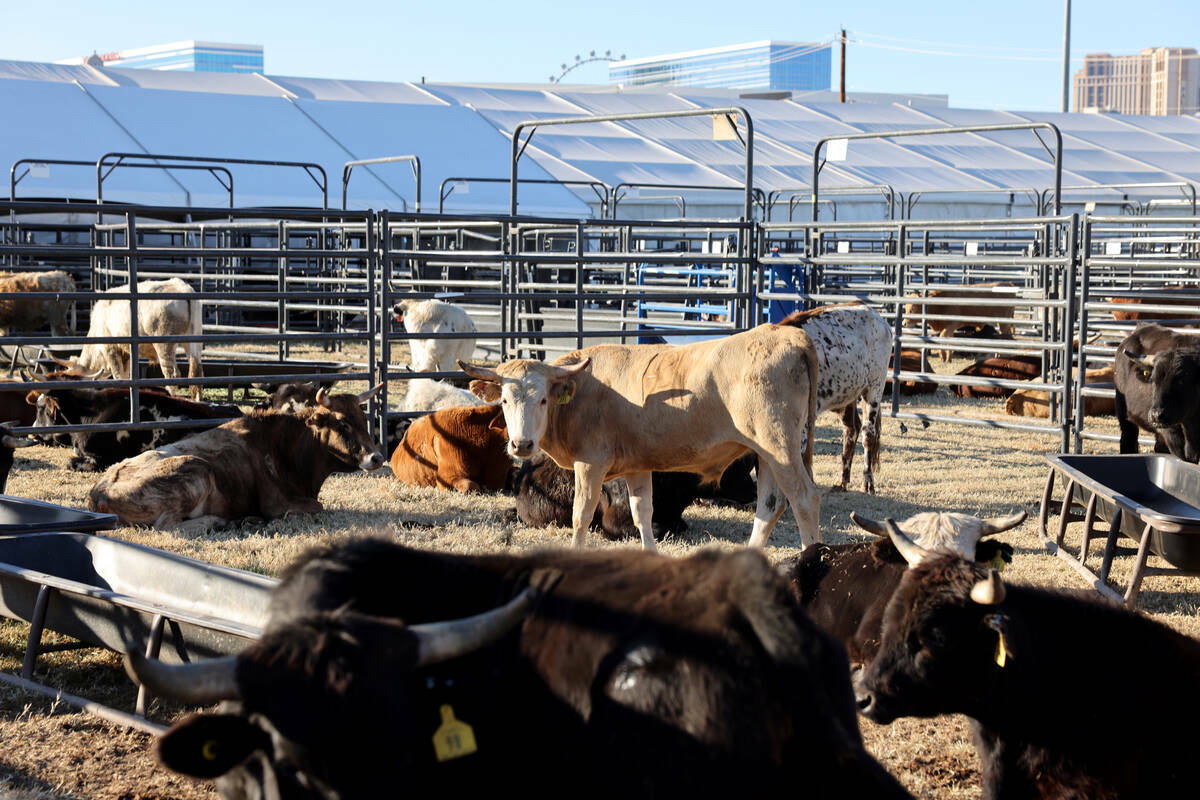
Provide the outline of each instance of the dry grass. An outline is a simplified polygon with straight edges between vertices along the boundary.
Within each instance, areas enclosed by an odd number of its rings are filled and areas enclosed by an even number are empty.
[[[876,478],[878,495],[826,491],[821,506],[821,527],[828,542],[864,539],[848,518],[853,509],[876,518],[901,517],[924,510],[958,510],[994,516],[1025,508],[1032,518],[1005,537],[1017,550],[1005,579],[1020,583],[1078,588],[1083,585],[1063,563],[1045,553],[1035,534],[1036,514],[1046,472],[1041,454],[1057,450],[1058,438],[986,428],[907,422],[903,435],[898,420],[884,420],[883,465]],[[334,475],[320,494],[327,511],[187,538],[153,530],[121,528],[109,535],[239,568],[274,574],[306,547],[336,537],[384,534],[410,546],[469,553],[569,544],[569,531],[526,528],[515,519],[511,497],[471,496],[406,487],[391,479],[386,468],[375,474]],[[155,766],[144,735],[126,732],[20,692],[0,689],[0,795],[36,798],[84,797],[115,798],[211,796],[208,785],[179,780]],[[912,791],[922,797],[978,797],[978,768],[964,717],[931,720],[902,720],[888,727],[862,723],[869,748]],[[43,656],[37,679],[127,709],[132,707],[133,691],[112,653],[86,651]],[[19,451],[9,486],[10,493],[81,506],[94,477],[65,471],[68,450],[37,447]],[[690,530],[663,543],[664,552],[678,556],[700,546],[739,547],[750,535],[750,512],[696,504],[684,514]],[[1148,577],[1140,604],[1157,618],[1193,636],[1200,636],[1195,583],[1181,578]],[[821,420],[816,465],[818,484],[828,488],[840,472],[840,423],[831,415]],[[1002,401],[959,401],[944,390],[915,400],[923,406],[978,417],[1003,415]],[[18,673],[27,626],[16,622],[0,622],[0,669]],[[799,541],[793,519],[786,515],[770,539],[769,555],[775,560],[796,553]],[[1123,586],[1133,558],[1120,558],[1113,574]],[[160,719],[172,719],[181,709],[156,707],[151,712]],[[635,546],[607,543],[593,535],[591,547]],[[961,362],[941,368],[947,372],[961,367]]]

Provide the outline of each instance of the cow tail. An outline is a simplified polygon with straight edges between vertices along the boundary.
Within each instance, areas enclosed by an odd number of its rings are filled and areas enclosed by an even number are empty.
[[[811,479],[813,476],[813,454],[815,447],[815,421],[817,414],[819,383],[818,360],[815,347],[809,338],[809,346],[804,350],[808,368],[808,377],[809,385],[806,444],[803,453],[803,461]]]

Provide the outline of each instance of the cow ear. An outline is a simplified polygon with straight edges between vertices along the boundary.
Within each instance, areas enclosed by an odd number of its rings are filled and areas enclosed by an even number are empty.
[[[213,778],[222,775],[242,763],[258,749],[270,753],[271,741],[267,733],[243,716],[230,714],[194,714],[173,725],[157,742],[158,756],[163,764],[176,772],[200,778]]]
[[[469,385],[471,392],[478,397],[486,402],[493,403],[500,399],[501,389],[500,385],[494,382],[482,380],[472,380]]]
[[[27,404],[32,406],[36,406],[38,402],[38,399],[41,395],[41,393],[37,391],[31,391],[26,394],[25,400]]]
[[[498,406],[496,412],[492,419],[489,423],[488,428],[492,430],[505,433],[507,435],[506,421],[501,408]]]
[[[576,382],[572,379],[561,381],[554,383],[553,394],[558,405],[564,405],[572,401],[576,388]]]

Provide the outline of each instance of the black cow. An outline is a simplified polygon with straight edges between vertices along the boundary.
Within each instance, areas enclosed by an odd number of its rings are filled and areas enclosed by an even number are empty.
[[[5,493],[7,478],[14,462],[14,449],[36,445],[38,443],[27,438],[12,435],[10,428],[15,422],[0,423],[0,494]]]
[[[1114,359],[1115,411],[1121,431],[1120,453],[1138,453],[1138,427],[1156,436],[1155,452],[1168,452],[1193,464],[1200,460],[1200,395],[1196,392],[1200,383],[1200,337],[1177,334],[1157,324],[1144,324],[1137,327],[1119,346]]]
[[[862,748],[842,648],[803,616],[761,553],[705,551],[681,560],[638,551],[550,551],[526,555],[466,556],[412,550],[384,541],[360,540],[312,552],[288,569],[271,602],[264,639],[230,660],[171,668],[133,658],[133,668],[154,692],[202,703],[236,699],[224,714],[196,716],[177,724],[161,739],[160,756],[172,768],[207,777],[224,774],[218,785],[224,797],[483,797],[507,790],[533,797],[759,797],[802,789],[805,797],[903,797],[908,795]],[[494,608],[516,592],[525,574],[561,573],[561,581],[513,633],[476,650],[460,640],[456,647],[422,648],[413,632],[434,621],[466,618]],[[435,741],[451,716],[472,726],[471,736],[459,730],[460,758],[438,762]],[[427,650],[447,660],[418,657]]]
[[[727,468],[717,484],[702,484],[700,476],[692,473],[656,472],[652,474],[654,505],[652,524],[655,538],[660,539],[667,533],[680,533],[688,529],[682,518],[683,511],[700,497],[740,504],[754,503],[757,497],[756,484],[750,473],[757,463],[753,453],[736,461]],[[536,527],[552,525],[571,527],[575,488],[574,472],[560,467],[543,452],[521,463],[511,480],[516,499],[516,515],[524,524]],[[626,487],[622,478],[605,483],[591,526],[611,541],[639,536],[633,520]]]
[[[1195,797],[1198,780],[1190,731],[1200,711],[1200,695],[1193,687],[1200,670],[1200,643],[1144,616],[1091,598],[1027,587],[1006,586],[993,569],[948,555],[934,555],[909,568],[886,606],[880,651],[865,671],[858,699],[862,712],[877,722],[888,723],[900,716],[969,715],[982,760],[984,798],[1088,798],[1092,800]],[[917,546],[898,542],[901,551]]]
[[[130,423],[130,389],[118,389],[83,389],[33,390],[26,397],[26,402],[38,408],[34,427],[40,428],[66,425]],[[174,427],[158,429],[117,430],[87,433],[77,432],[69,434],[75,454],[68,463],[70,469],[83,472],[100,472],[112,465],[143,452],[180,440],[198,429]],[[162,391],[142,388],[139,392],[140,419],[144,422],[158,422],[188,420],[227,419],[241,417],[243,412],[236,406],[200,403],[176,397]]]

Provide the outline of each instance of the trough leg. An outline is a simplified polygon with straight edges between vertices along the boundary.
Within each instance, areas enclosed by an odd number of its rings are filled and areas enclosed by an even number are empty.
[[[652,473],[645,472],[625,476],[626,483],[628,488],[630,507],[633,519],[641,535],[642,545],[645,550],[653,552],[657,551],[656,543],[653,535],[652,516]]]
[[[1123,510],[1118,506],[1115,510],[1111,519],[1105,545],[1099,577],[1102,583],[1107,581],[1114,556],[1115,557],[1117,542],[1121,534]]]
[[[603,481],[607,467],[578,461],[574,463],[575,479],[575,496],[572,515],[575,548],[584,548],[588,528],[593,517],[602,492]]]
[[[21,675],[23,679],[28,680],[32,679],[33,672],[40,649],[49,599],[53,589],[43,584],[39,589],[36,599],[34,611],[32,615]]]
[[[147,658],[156,659],[160,652],[164,627],[167,618],[160,614],[154,617],[152,624],[146,649],[144,654]],[[144,718],[150,697],[144,684],[139,684],[138,693],[135,708],[136,715]]]
[[[1129,587],[1124,596],[1126,607],[1133,608],[1139,593],[1149,552],[1149,544],[1153,531],[1151,524],[1145,524],[1135,563]]]
[[[1083,535],[1079,558],[1081,564],[1086,565],[1090,543],[1094,530],[1097,501],[1097,494],[1092,493],[1087,504],[1083,527]]]

